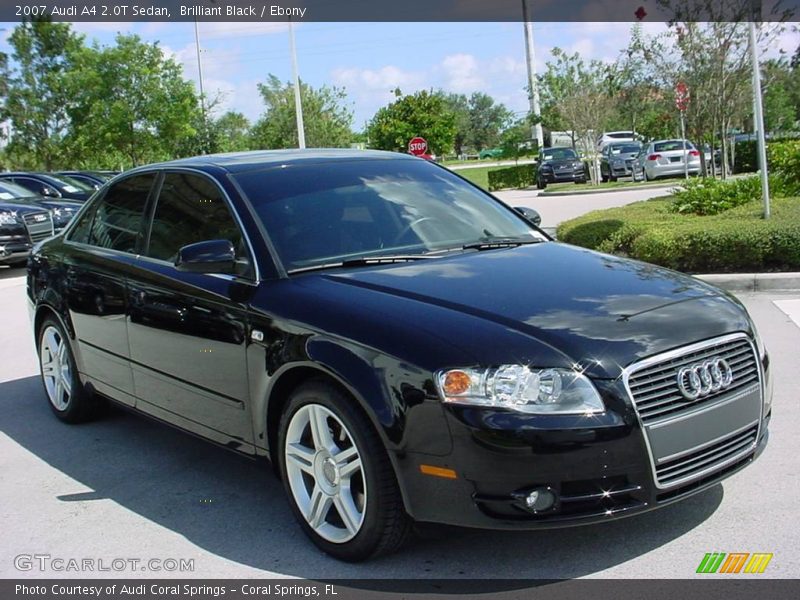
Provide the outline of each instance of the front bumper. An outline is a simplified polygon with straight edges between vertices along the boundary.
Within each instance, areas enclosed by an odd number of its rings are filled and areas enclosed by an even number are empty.
[[[2,264],[18,262],[25,259],[29,256],[32,246],[29,242],[15,241],[10,242],[0,242],[0,264]]]
[[[568,171],[542,171],[541,176],[544,181],[548,183],[554,183],[567,182],[582,181],[587,178],[583,169],[578,170]]]
[[[698,479],[667,489],[657,486],[643,428],[621,382],[595,382],[607,407],[606,414],[594,416],[536,416],[451,405],[444,409],[453,442],[452,454],[435,461],[437,465],[454,470],[457,478],[445,479],[420,473],[419,464],[433,458],[409,453],[401,463],[404,471],[401,475],[409,512],[416,520],[476,528],[533,530],[601,522],[632,515],[662,507],[707,489],[754,461],[767,445],[769,415],[763,417],[754,446],[745,454]],[[551,490],[557,502],[550,508],[536,513],[525,507],[524,498],[531,490]]]

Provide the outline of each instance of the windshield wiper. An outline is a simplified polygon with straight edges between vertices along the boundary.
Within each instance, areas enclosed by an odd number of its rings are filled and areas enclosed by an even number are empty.
[[[353,258],[340,261],[291,269],[287,271],[288,274],[337,268],[364,266],[399,263],[404,262],[412,262],[418,260],[432,259],[437,257],[419,254],[411,254],[409,255],[387,255],[369,256]]]
[[[485,238],[480,241],[466,244],[461,247],[464,249],[474,249],[479,251],[500,248],[505,248],[538,243],[544,241],[536,238],[526,238],[522,239],[518,238]]]

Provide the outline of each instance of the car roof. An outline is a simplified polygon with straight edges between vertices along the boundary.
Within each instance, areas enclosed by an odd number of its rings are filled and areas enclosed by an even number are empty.
[[[266,167],[292,163],[305,163],[309,164],[335,161],[372,160],[378,159],[407,160],[421,160],[410,155],[393,152],[371,150],[337,149],[297,149],[252,151],[204,155],[148,165],[125,171],[125,175],[141,170],[157,168],[184,167],[199,168],[215,166],[233,172],[245,171],[260,167]]]

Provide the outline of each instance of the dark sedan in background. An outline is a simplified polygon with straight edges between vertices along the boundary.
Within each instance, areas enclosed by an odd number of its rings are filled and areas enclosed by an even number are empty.
[[[319,548],[343,560],[361,560],[397,549],[415,520],[483,528],[534,529],[605,521],[662,507],[706,489],[751,463],[765,446],[771,410],[770,360],[749,316],[739,301],[720,289],[673,271],[554,242],[521,213],[434,163],[393,153],[339,150],[308,150],[212,155],[134,169],[118,177],[87,202],[65,232],[40,244],[29,262],[27,289],[44,390],[52,412],[66,423],[98,417],[107,398],[252,457],[269,457],[281,477],[290,506],[302,529]]]
[[[10,182],[27,189],[37,195],[53,198],[60,198],[84,202],[93,194],[94,190],[86,186],[68,182],[53,175],[43,173],[23,172],[0,172],[0,182]]]
[[[0,191],[0,265],[7,265],[13,267],[24,265],[34,244],[54,235],[52,216],[49,210],[27,203],[19,203],[2,199],[3,195]]]
[[[587,172],[585,166],[574,149],[566,147],[543,148],[540,153],[536,175],[536,184],[538,189],[544,189],[550,183],[572,182],[582,184],[587,182]]]
[[[55,232],[57,233],[64,229],[83,204],[80,202],[40,196],[22,187],[7,181],[0,180],[0,201],[6,201],[21,205],[28,205],[50,210],[52,217]]]

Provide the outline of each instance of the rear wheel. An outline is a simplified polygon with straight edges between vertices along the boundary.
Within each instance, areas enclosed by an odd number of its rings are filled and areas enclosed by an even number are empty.
[[[104,406],[103,402],[87,393],[80,381],[68,337],[56,319],[49,317],[44,320],[40,329],[38,341],[38,349],[41,375],[44,388],[51,408],[56,416],[64,422],[77,423],[93,419],[100,415]]]
[[[385,449],[372,425],[350,398],[333,386],[321,381],[304,384],[293,393],[282,416],[279,431],[279,458],[283,483],[293,511],[305,533],[319,548],[338,559],[354,562],[394,551],[402,544],[410,528],[411,521],[405,512],[396,479]]]

